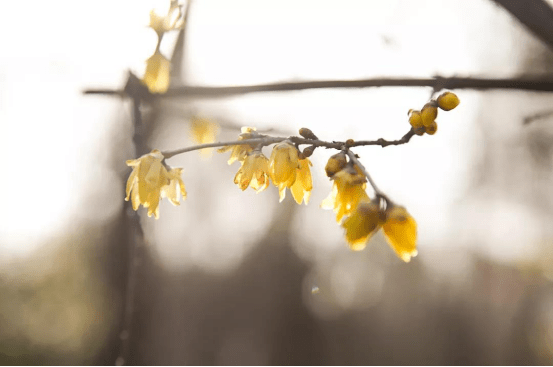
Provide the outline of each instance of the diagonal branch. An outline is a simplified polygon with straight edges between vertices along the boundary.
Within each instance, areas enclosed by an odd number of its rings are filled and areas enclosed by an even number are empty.
[[[492,0],[496,3],[503,7],[522,23],[525,26],[536,36],[546,44],[550,50],[553,50],[553,10],[546,0]]]

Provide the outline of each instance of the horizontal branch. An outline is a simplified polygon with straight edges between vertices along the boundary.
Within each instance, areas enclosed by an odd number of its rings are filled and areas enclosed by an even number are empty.
[[[160,153],[167,159],[179,154],[207,148],[211,148],[238,145],[265,146],[281,142],[285,140],[289,140],[295,144],[300,145],[310,145],[316,147],[324,147],[328,149],[334,149],[341,150],[346,147],[351,147],[377,145],[383,147],[383,148],[392,145],[399,145],[408,143],[414,133],[413,128],[400,139],[389,141],[381,138],[377,140],[353,141],[343,142],[335,141],[331,142],[315,139],[308,139],[295,136],[287,137],[275,137],[265,136],[257,138],[247,139],[225,142],[218,142],[198,145]]]
[[[214,98],[226,97],[260,92],[293,91],[313,89],[346,88],[389,87],[431,87],[436,90],[447,89],[463,89],[486,90],[495,89],[522,90],[544,92],[553,92],[553,78],[549,76],[524,77],[505,79],[481,78],[462,78],[456,77],[446,78],[442,77],[426,78],[383,78],[356,80],[338,80],[272,83],[246,86],[211,87],[193,86],[172,87],[164,95],[150,95],[154,98],[167,97]],[[90,89],[83,92],[85,94],[94,94],[124,96],[125,92],[121,90],[99,89]]]

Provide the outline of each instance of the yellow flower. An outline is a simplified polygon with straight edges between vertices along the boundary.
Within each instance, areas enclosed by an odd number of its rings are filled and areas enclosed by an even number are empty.
[[[453,109],[459,105],[460,101],[459,99],[454,93],[450,92],[445,92],[439,96],[437,100],[438,105],[442,110],[449,111]]]
[[[344,220],[342,227],[345,229],[346,239],[351,249],[355,251],[359,251],[364,249],[368,240],[379,230],[383,222],[381,219],[382,216],[380,210],[379,204],[377,200],[370,201],[362,200],[357,206],[351,215]]]
[[[418,254],[416,247],[417,235],[417,224],[413,217],[408,213],[404,207],[393,205],[386,210],[386,220],[382,226],[386,240],[399,257],[404,261],[408,262]]]
[[[125,161],[127,165],[134,168],[126,184],[126,201],[131,199],[134,210],[137,210],[141,204],[148,209],[148,217],[154,215],[156,219],[159,218],[159,201],[161,196],[167,197],[174,205],[178,205],[180,199],[179,195],[186,196],[184,185],[180,176],[181,172],[180,168],[173,169],[168,172],[162,162],[164,158],[159,150],[151,150],[153,151],[137,159]],[[177,185],[180,189],[177,193]]]
[[[200,118],[194,117],[191,119],[190,130],[193,140],[199,144],[206,144],[215,142],[217,133],[219,128],[218,124],[210,120],[205,118]],[[200,152],[205,155],[211,155],[213,149],[209,148],[200,150]]]
[[[220,154],[228,151],[232,149],[232,151],[228,163],[230,165],[236,161],[243,162],[247,155],[253,151],[253,148],[247,144],[242,145],[231,145],[222,147],[217,150]],[[256,133],[256,129],[252,127],[242,127],[240,136],[239,136],[238,140],[243,140],[248,139],[254,137]]]
[[[334,184],[332,191],[328,197],[322,202],[321,207],[325,209],[333,209],[336,214],[336,220],[339,224],[344,216],[350,215],[357,206],[361,200],[369,200],[365,190],[366,186],[366,180],[364,176],[360,174],[354,169],[350,167],[342,170],[333,175]]]
[[[296,175],[299,167],[299,157],[297,148],[289,142],[285,141],[275,145],[272,152],[270,160],[269,172],[274,184],[279,190],[280,203],[285,198],[286,188],[292,186],[296,180]]]
[[[167,197],[174,206],[180,205],[180,198],[185,199],[187,195],[184,184],[181,177],[182,168],[174,168],[170,170],[169,169],[168,174],[169,184],[162,187],[161,197]]]
[[[307,206],[311,194],[312,186],[312,178],[309,166],[312,164],[308,158],[299,160],[299,167],[296,173],[296,180],[290,189],[295,200],[300,206],[303,200]]]
[[[156,51],[146,62],[146,68],[144,76],[142,80],[143,82],[148,88],[151,93],[158,93],[163,94],[168,90],[170,81],[170,76],[171,62],[158,51]]]
[[[153,10],[150,11],[150,20],[149,27],[153,29],[156,33],[161,34],[168,31],[179,29],[183,26],[185,20],[181,19],[182,13],[177,1],[173,0],[170,3],[170,7],[166,16],[160,16]]]
[[[430,125],[434,122],[437,117],[438,112],[437,105],[435,101],[432,101],[426,104],[425,104],[421,111],[420,117],[421,115],[422,124],[426,127]]]
[[[244,191],[249,186],[256,190],[259,193],[267,188],[270,182],[268,174],[269,160],[260,152],[254,152],[246,157],[241,166],[234,179],[234,183]]]

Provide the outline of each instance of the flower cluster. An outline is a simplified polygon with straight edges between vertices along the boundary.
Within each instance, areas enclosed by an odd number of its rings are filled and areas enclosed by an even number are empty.
[[[322,202],[321,207],[325,209],[333,209],[336,214],[336,220],[345,230],[346,239],[352,250],[357,251],[364,249],[369,239],[382,227],[386,240],[398,256],[405,262],[409,262],[411,258],[417,255],[416,242],[416,230],[417,226],[415,221],[404,208],[396,205],[385,196],[377,194],[376,198],[371,200],[366,192],[366,178],[361,168],[352,161],[348,161],[346,153],[342,152],[330,157],[325,168],[326,173],[334,183],[331,194]]]
[[[229,165],[237,161],[241,162],[241,166],[235,177],[234,183],[244,191],[249,185],[259,193],[269,186],[270,180],[278,188],[280,201],[284,200],[287,188],[289,188],[295,201],[299,204],[303,202],[308,203],[312,188],[312,179],[310,169],[311,163],[309,159],[299,152],[298,148],[290,140],[284,140],[273,147],[270,159],[266,158],[261,151],[261,146],[253,146],[248,144],[225,146],[217,151],[221,152],[232,151],[228,161]],[[254,127],[243,127],[238,140],[245,140],[265,136],[258,133]]]
[[[439,96],[437,100],[432,100],[424,105],[420,111],[411,109],[408,113],[409,118],[409,122],[417,135],[422,135],[426,133],[433,136],[437,130],[437,124],[436,120],[439,108],[445,111],[450,111],[460,104],[460,100],[453,92],[445,92]]]
[[[170,0],[170,6],[167,15],[163,16],[157,15],[153,9],[150,13],[150,18],[149,27],[155,31],[158,37],[157,45],[154,54],[146,60],[146,67],[142,82],[147,86],[150,93],[156,93],[163,94],[168,90],[170,82],[171,61],[160,52],[160,46],[163,35],[167,32],[181,29],[184,23],[181,7],[176,0]]]
[[[351,139],[344,142],[322,141],[308,128],[299,129],[299,136],[283,137],[273,137],[262,134],[252,127],[243,127],[237,141],[222,143],[213,143],[219,126],[207,119],[193,118],[191,122],[192,137],[201,145],[165,153],[155,150],[137,159],[127,161],[127,165],[133,167],[126,188],[126,201],[132,200],[133,209],[137,210],[140,205],[148,209],[148,216],[159,217],[159,200],[165,196],[175,205],[179,205],[181,196],[186,198],[186,191],[181,176],[182,168],[168,169],[163,159],[185,152],[217,146],[219,152],[230,152],[228,163],[240,162],[240,167],[234,178],[234,183],[243,191],[250,187],[258,193],[267,189],[271,182],[278,188],[280,201],[284,200],[288,188],[297,204],[308,203],[313,188],[311,172],[312,163],[309,158],[317,147],[336,149],[340,152],[332,155],[325,166],[325,172],[333,183],[331,194],[321,203],[322,208],[334,210],[336,221],[345,229],[345,238],[352,250],[357,251],[364,249],[372,236],[381,229],[387,242],[400,259],[408,263],[417,253],[417,223],[405,208],[396,204],[377,188],[372,179],[351,148],[362,145],[395,145],[407,143],[409,139],[403,139],[391,142],[381,139],[374,141],[355,141]],[[459,98],[451,92],[445,92],[425,105],[421,111],[410,111],[410,122],[416,134],[434,134],[437,128],[436,121],[438,108],[448,111],[459,105]],[[274,144],[269,159],[263,154],[262,149]],[[374,198],[370,197],[366,191],[368,182],[374,190]],[[301,144],[306,145],[302,152],[299,148]]]
[[[163,163],[164,157],[159,150],[154,150],[137,159],[125,161],[127,165],[133,168],[126,185],[126,201],[131,200],[134,211],[138,209],[140,205],[148,209],[148,217],[154,215],[155,219],[159,218],[159,204],[160,198],[167,197],[173,205],[180,205],[180,198],[186,199],[186,193],[184,184],[181,177],[182,168],[175,168],[167,170]]]

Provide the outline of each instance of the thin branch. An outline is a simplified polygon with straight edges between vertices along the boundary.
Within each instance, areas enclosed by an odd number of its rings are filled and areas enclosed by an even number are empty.
[[[537,120],[542,120],[550,117],[553,116],[553,111],[550,110],[548,111],[541,112],[525,117],[523,121],[523,125],[527,125]]]
[[[313,89],[348,88],[387,87],[431,87],[435,89],[467,89],[484,90],[495,89],[522,90],[542,92],[553,92],[553,78],[549,76],[524,77],[503,79],[483,78],[460,78],[456,77],[446,78],[440,76],[432,78],[383,78],[356,80],[338,80],[272,83],[258,85],[242,86],[214,87],[190,86],[172,87],[164,95],[151,95],[152,98],[167,97],[212,98],[226,97],[259,92],[293,91]],[[85,94],[118,95],[124,95],[123,91],[104,89],[90,89],[83,92]]]
[[[359,168],[366,177],[371,185],[377,196],[378,196],[382,197],[388,201],[389,201],[389,199],[383,192],[379,190],[372,178],[366,169],[360,162],[354,153],[347,146],[346,151],[346,152],[353,163],[359,167]]]
[[[259,135],[262,137],[256,138],[224,142],[220,142],[197,145],[170,151],[162,152],[162,155],[167,159],[179,154],[207,148],[211,148],[238,145],[255,145],[264,146],[277,143],[285,140],[289,140],[298,145],[310,145],[316,147],[324,147],[328,149],[333,149],[342,150],[346,143],[337,141],[330,142],[316,139],[308,139],[295,136],[287,137],[274,137]],[[413,129],[412,129],[401,138],[402,139],[389,141],[382,138],[370,141],[371,140],[348,142],[347,146],[350,147],[378,145],[384,148],[391,145],[399,145],[408,143],[414,134]]]

